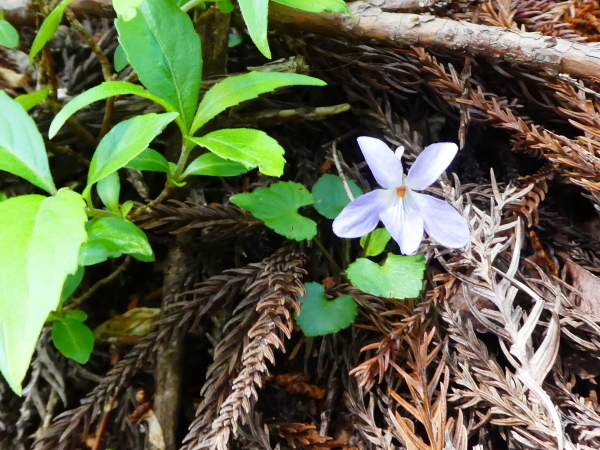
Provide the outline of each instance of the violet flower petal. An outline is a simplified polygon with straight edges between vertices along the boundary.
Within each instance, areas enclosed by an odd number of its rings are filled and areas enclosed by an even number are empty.
[[[394,202],[388,205],[379,212],[379,216],[387,229],[395,241],[399,244],[401,252],[406,255],[414,254],[417,251],[423,237],[424,224],[420,211],[413,198],[414,193],[409,193],[402,199],[396,198]]]
[[[441,244],[446,247],[453,248],[461,248],[469,242],[470,238],[470,231],[467,222],[455,208],[443,200],[438,199],[428,195],[412,193],[416,198],[416,202],[420,209],[421,214],[424,220],[424,228],[428,235]]]
[[[423,150],[409,170],[406,181],[406,185],[412,189],[420,191],[428,187],[436,181],[448,167],[456,155],[458,148],[456,144],[452,143],[437,143],[428,146]]]
[[[381,190],[375,190],[357,198],[347,205],[336,218],[333,223],[333,231],[338,237],[349,238],[361,237],[366,234],[374,230],[380,220],[378,213],[385,198],[389,191]]]
[[[359,145],[367,163],[377,182],[383,187],[387,189],[394,189],[402,185],[403,170],[401,162],[397,158],[394,152],[381,140],[374,138],[363,136],[357,139]]]

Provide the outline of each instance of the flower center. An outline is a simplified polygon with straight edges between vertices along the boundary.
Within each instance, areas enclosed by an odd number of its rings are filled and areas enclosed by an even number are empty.
[[[403,198],[406,194],[406,187],[403,186],[401,187],[396,188],[396,191],[398,198]]]

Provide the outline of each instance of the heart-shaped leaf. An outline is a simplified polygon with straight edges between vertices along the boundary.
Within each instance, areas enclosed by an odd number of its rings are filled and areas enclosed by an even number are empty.
[[[350,201],[347,193],[339,176],[330,174],[323,174],[313,187],[312,192],[315,201],[314,206],[317,211],[324,216],[330,219],[335,219],[343,209]],[[351,180],[347,180],[350,190],[355,198],[362,195],[363,192],[357,184]]]
[[[298,208],[302,206],[311,205],[313,201],[312,195],[302,184],[293,182],[278,182],[267,188],[261,188],[251,193],[244,193],[235,195],[230,198],[231,202],[250,211],[254,216],[263,221],[270,228],[289,239],[298,240],[312,239],[316,235],[317,229],[314,221],[303,216],[298,213]]]
[[[335,333],[353,324],[358,312],[358,306],[351,296],[343,295],[335,299],[328,300],[325,295],[325,290],[324,286],[318,283],[311,282],[305,284],[306,290],[306,295],[300,298],[301,302],[301,309],[300,314],[296,316],[296,321],[306,336],[320,336]]]
[[[425,260],[422,255],[404,256],[388,254],[386,261],[380,265],[365,258],[359,258],[347,268],[346,273],[351,283],[364,292],[377,296],[400,299],[417,297],[423,288],[423,280],[425,268]]]
[[[389,232],[386,228],[379,228],[364,236],[360,238],[360,246],[364,248],[364,256],[376,256],[380,254],[384,251],[387,244],[390,240],[391,236]]]
[[[66,278],[77,271],[79,248],[86,238],[85,223],[87,219],[84,202],[80,194],[64,188],[54,196],[27,195],[14,197],[0,203],[0,370],[11,388],[20,395],[22,382],[25,376],[40,333],[49,313],[58,307]]]

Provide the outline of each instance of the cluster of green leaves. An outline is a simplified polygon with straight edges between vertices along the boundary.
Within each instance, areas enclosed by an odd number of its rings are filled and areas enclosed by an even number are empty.
[[[104,83],[83,93],[67,104],[55,118],[50,126],[49,137],[53,138],[71,115],[91,103],[118,95],[138,95],[159,103],[166,112],[140,115],[118,123],[100,141],[91,160],[86,185],[81,194],[69,189],[57,189],[52,178],[42,137],[26,111],[44,100],[48,94],[48,88],[12,99],[0,91],[0,169],[24,178],[51,196],[29,195],[5,199],[0,204],[0,364],[0,370],[13,390],[19,394],[39,335],[46,321],[53,321],[52,334],[56,347],[66,355],[80,362],[86,362],[93,348],[93,332],[83,324],[86,318],[83,312],[61,310],[59,305],[74,291],[82,277],[84,267],[126,254],[143,261],[153,261],[153,252],[144,233],[126,218],[134,205],[132,201],[120,202],[120,182],[118,171],[126,167],[166,173],[166,186],[181,186],[190,175],[235,176],[257,167],[265,175],[281,176],[285,162],[283,148],[263,131],[251,129],[221,129],[202,135],[202,127],[227,108],[282,87],[294,85],[324,86],[325,82],[308,76],[284,73],[250,73],[228,78],[212,87],[199,102],[202,67],[200,40],[188,15],[181,10],[181,0],[123,0],[115,4],[119,13],[116,23],[123,60],[135,70],[143,86],[117,81]],[[186,144],[177,162],[171,162],[148,145],[172,122],[177,125]],[[34,59],[54,34],[71,0],[63,0],[45,19],[32,46],[29,58]],[[0,40],[10,36],[11,28],[0,17]],[[197,145],[209,151],[190,162],[189,155]],[[106,209],[97,209],[94,204],[93,187]]]

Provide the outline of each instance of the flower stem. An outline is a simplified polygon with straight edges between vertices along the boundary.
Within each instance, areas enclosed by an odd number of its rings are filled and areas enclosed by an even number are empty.
[[[361,256],[361,258],[365,258],[367,253],[368,248],[372,235],[373,232],[369,233],[368,233],[364,244]]]
[[[339,273],[342,274],[343,272],[342,268],[340,267],[329,252],[324,246],[318,237],[315,235],[313,238],[313,240],[318,247],[329,262],[332,267]]]

